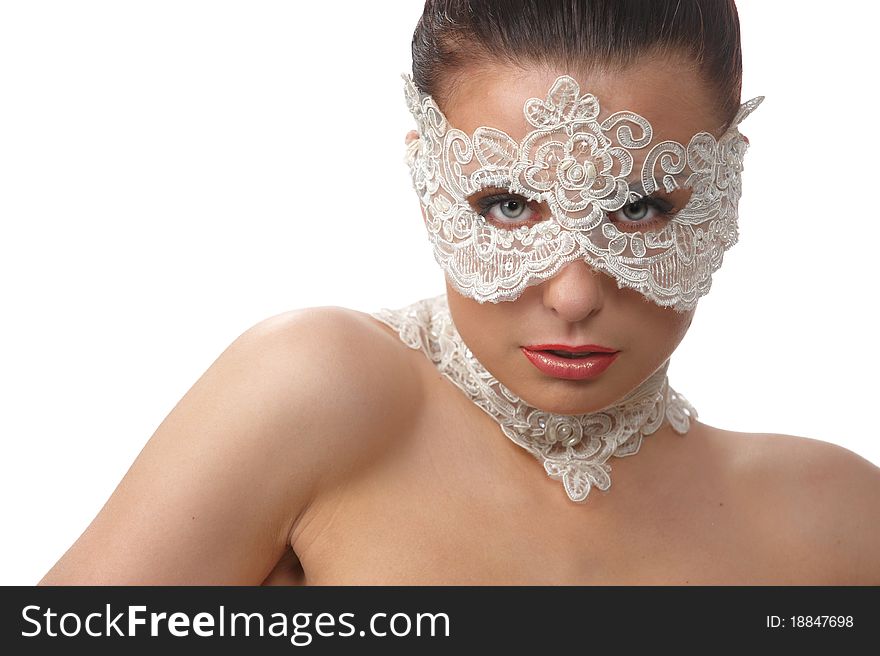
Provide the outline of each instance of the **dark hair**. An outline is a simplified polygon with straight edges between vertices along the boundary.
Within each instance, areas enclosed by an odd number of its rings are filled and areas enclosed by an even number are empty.
[[[577,71],[588,71],[600,67],[623,68],[642,56],[655,56],[662,63],[663,57],[690,56],[702,78],[711,88],[717,114],[727,127],[740,106],[742,67],[739,20],[734,0],[426,0],[424,10],[415,30],[412,43],[413,78],[417,87],[434,97],[441,107],[454,85],[455,77],[470,67],[494,60],[515,64],[562,65]]]

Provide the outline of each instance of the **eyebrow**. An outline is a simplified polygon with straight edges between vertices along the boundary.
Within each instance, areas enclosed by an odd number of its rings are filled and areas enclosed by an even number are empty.
[[[626,181],[628,185],[631,192],[635,192],[642,196],[647,195],[642,184],[641,177],[635,180],[631,180],[627,179]]]
[[[666,188],[662,179],[667,175],[671,175],[676,184],[675,189],[679,189],[684,188],[682,182],[686,180],[688,176],[682,172],[677,174],[664,174],[658,177],[658,187],[652,193],[659,191],[666,192]],[[640,176],[638,179],[633,180],[627,179],[626,181],[631,191],[637,191],[643,195],[647,195],[642,184],[642,180]]]

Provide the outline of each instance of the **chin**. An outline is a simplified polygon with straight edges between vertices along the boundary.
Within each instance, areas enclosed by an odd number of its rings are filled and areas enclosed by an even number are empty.
[[[574,415],[589,414],[603,409],[616,403],[639,384],[637,383],[625,389],[617,385],[609,385],[600,379],[590,381],[575,381],[552,379],[526,385],[508,386],[520,398],[531,406],[553,414]]]
[[[512,385],[499,378],[508,388],[529,405],[554,414],[579,415],[596,412],[618,403],[624,397],[643,383],[660,367],[662,363],[645,367],[644,360],[638,360],[640,364],[634,371],[631,367],[623,366],[615,370],[613,366],[597,378],[590,380],[565,380],[518,368],[517,375],[511,377]],[[618,361],[616,365],[632,365],[633,359]]]

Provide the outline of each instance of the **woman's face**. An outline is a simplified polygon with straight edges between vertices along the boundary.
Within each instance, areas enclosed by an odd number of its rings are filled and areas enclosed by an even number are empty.
[[[657,305],[632,289],[618,287],[614,279],[579,260],[564,266],[553,278],[529,287],[514,301],[481,304],[458,293],[447,281],[448,301],[453,320],[464,341],[486,369],[528,404],[554,413],[580,414],[599,410],[618,401],[663,365],[684,337],[695,312],[680,313]],[[562,69],[516,68],[502,64],[481,66],[479,70],[462,75],[441,107],[452,126],[471,134],[479,126],[497,127],[518,141],[533,129],[526,121],[521,108],[529,97],[544,98],[557,76],[567,73],[579,81],[582,91],[596,95],[605,114],[621,110],[633,111],[649,119],[656,135],[686,144],[697,131],[717,132],[719,118],[713,114],[706,90],[694,71],[686,66],[646,61],[623,70],[585,77]],[[550,215],[548,208],[530,201],[526,207],[506,201],[487,209],[479,197],[468,201],[489,220],[526,215],[537,221]],[[601,346],[619,352],[600,374],[589,376],[610,360],[608,355],[583,359],[526,347],[555,347]],[[690,193],[679,189],[667,200],[680,209]],[[634,213],[609,213],[609,220],[625,223]],[[487,190],[485,196],[497,195],[499,190]]]

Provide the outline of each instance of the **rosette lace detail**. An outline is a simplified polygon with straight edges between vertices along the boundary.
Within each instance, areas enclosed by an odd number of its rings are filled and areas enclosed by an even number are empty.
[[[657,431],[667,419],[676,433],[685,434],[697,412],[688,401],[669,386],[666,374],[668,362],[617,403],[599,411],[582,415],[560,415],[544,411],[526,404],[485,369],[462,340],[452,320],[444,294],[434,298],[422,300],[398,310],[384,309],[371,315],[393,328],[408,347],[422,351],[445,377],[460,389],[479,407],[493,418],[507,437],[543,463],[545,471],[550,477],[561,481],[569,498],[576,502],[584,502],[593,486],[607,492],[611,485],[609,460],[611,456],[623,457],[633,455],[639,451],[643,438]]]
[[[631,111],[618,111],[602,117],[598,98],[583,92],[572,76],[559,76],[545,97],[525,100],[522,114],[533,129],[518,141],[496,127],[480,126],[471,135],[451,125],[432,97],[419,91],[409,75],[404,75],[406,102],[417,123],[419,138],[409,144],[406,159],[415,189],[425,212],[426,225],[434,256],[457,291],[480,302],[514,301],[526,287],[553,277],[566,263],[579,259],[615,278],[619,287],[633,288],[660,306],[688,312],[710,288],[712,274],[721,266],[724,253],[738,240],[738,203],[742,192],[741,175],[748,143],[737,127],[764,100],[761,96],[743,103],[728,129],[718,137],[708,132],[696,133],[686,144],[662,138],[647,119]],[[486,188],[502,189],[528,200],[546,203],[552,216],[535,224],[509,228],[495,226],[474,210],[469,199]],[[670,193],[679,188],[691,191],[688,200],[665,225],[633,231],[619,229],[607,215],[654,193]]]

